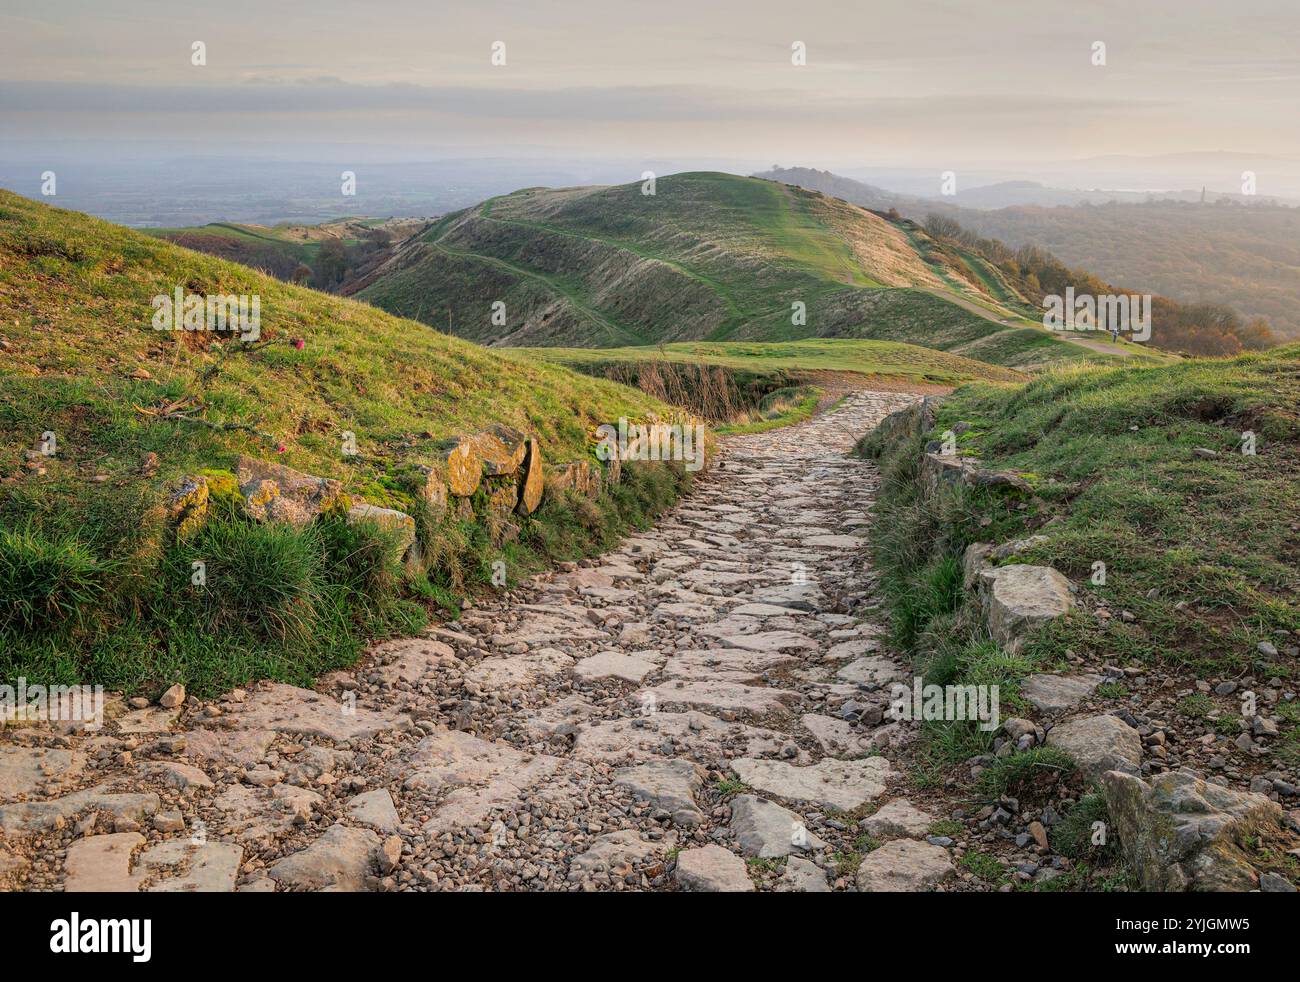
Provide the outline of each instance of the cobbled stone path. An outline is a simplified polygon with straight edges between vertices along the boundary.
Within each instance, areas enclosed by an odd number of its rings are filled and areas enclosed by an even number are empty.
[[[603,557],[546,574],[420,637],[380,644],[356,668],[324,677],[314,692],[265,682],[206,703],[189,698],[181,707],[125,706],[93,734],[70,724],[6,729],[0,737],[0,885],[40,890],[830,890],[931,888],[952,876],[947,850],[925,841],[930,818],[900,799],[890,753],[910,737],[903,724],[885,721],[889,683],[907,674],[882,645],[864,539],[879,478],[873,464],[846,455],[856,439],[915,396],[858,391],[836,409],[797,426],[730,439],[697,490],[654,528]],[[884,843],[856,868],[846,860],[867,826]]]

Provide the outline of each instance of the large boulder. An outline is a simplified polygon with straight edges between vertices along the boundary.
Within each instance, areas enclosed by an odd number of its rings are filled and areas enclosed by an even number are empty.
[[[923,453],[919,476],[920,482],[927,494],[933,494],[944,486],[991,490],[1002,493],[1024,495],[1032,494],[1032,487],[1025,478],[1011,471],[998,471],[981,469],[975,461],[955,455],[928,450]]]
[[[1282,807],[1261,794],[1233,790],[1206,781],[1186,769],[1159,774],[1148,783],[1128,773],[1113,770],[1101,776],[1101,786],[1113,825],[1129,864],[1144,889],[1151,891],[1251,891],[1259,887],[1259,878],[1242,843],[1245,837],[1267,826],[1279,827],[1282,819]]]
[[[443,441],[436,446],[440,465],[445,474],[449,492],[456,497],[466,498],[474,494],[482,479],[484,469],[482,459],[474,440],[468,437],[459,437]]]
[[[966,470],[970,465],[958,456],[934,452],[924,452],[920,470],[920,482],[928,495],[933,495],[942,487],[955,487],[963,484]]]
[[[402,474],[404,484],[421,501],[426,505],[433,520],[437,521],[444,517],[448,509],[448,485],[442,468],[423,464],[416,464]]]
[[[592,498],[599,497],[601,490],[601,472],[585,460],[571,462],[560,467],[550,469],[545,482],[547,491],[553,493],[571,490]]]
[[[907,438],[918,437],[934,429],[938,399],[928,396],[886,416],[877,426],[875,431],[886,445]]]
[[[297,471],[282,465],[241,455],[238,459],[236,476],[246,512],[259,521],[285,522],[300,527],[309,523],[323,512],[345,509],[347,499],[338,480],[317,477]]]
[[[1137,772],[1140,766],[1142,749],[1141,739],[1136,729],[1111,714],[1072,719],[1059,724],[1047,732],[1046,744],[1068,752],[1082,773],[1094,781],[1107,771]]]
[[[978,582],[982,593],[986,622],[992,638],[1010,651],[1018,650],[1027,634],[1068,613],[1074,605],[1069,582],[1060,572],[1050,567],[1014,564],[983,569],[978,573]]]
[[[528,441],[524,434],[507,426],[495,424],[486,430],[473,434],[465,439],[474,449],[482,464],[484,476],[491,477],[511,476],[517,473],[527,453]]]

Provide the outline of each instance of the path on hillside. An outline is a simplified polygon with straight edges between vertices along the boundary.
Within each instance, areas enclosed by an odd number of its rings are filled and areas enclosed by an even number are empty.
[[[883,721],[889,682],[906,674],[881,646],[863,540],[879,476],[873,464],[845,454],[882,416],[916,398],[907,394],[858,392],[833,411],[796,426],[732,439],[697,491],[656,526],[603,558],[541,577],[425,636],[382,644],[358,667],[323,678],[316,692],[263,683],[209,704],[188,700],[183,711],[147,705],[115,718],[98,736],[10,730],[0,748],[0,803],[0,825],[0,878],[8,867],[25,888],[455,890],[779,889],[809,891],[931,887],[952,873],[947,849],[924,842],[931,819],[899,801],[857,823],[881,801],[898,798],[902,776],[889,763],[905,725]],[[866,836],[878,844],[855,874]]]
[[[982,318],[1003,327],[1015,328],[1034,327],[1032,323],[1020,321],[1017,317],[998,314],[955,292],[948,293],[930,288],[924,288],[928,292],[941,299],[945,299]],[[1051,331],[1051,335],[1062,340],[1104,354],[1127,358],[1132,357],[1133,352],[1118,345],[1102,340],[1081,338],[1071,331]]]

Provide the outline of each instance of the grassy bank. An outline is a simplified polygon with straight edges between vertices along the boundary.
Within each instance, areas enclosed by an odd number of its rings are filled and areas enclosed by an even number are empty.
[[[96,220],[0,192],[0,595],[0,678],[26,677],[31,684],[95,683],[145,692],[181,680],[201,694],[262,676],[301,682],[353,658],[367,638],[411,630],[434,609],[454,610],[458,596],[486,582],[494,560],[503,559],[511,581],[545,562],[594,552],[670,503],[689,480],[681,470],[628,468],[625,481],[601,502],[556,496],[495,545],[487,532],[486,492],[474,498],[475,521],[425,514],[404,476],[415,463],[436,459],[438,441],[501,422],[537,437],[550,464],[587,458],[595,425],[612,419],[668,416],[673,407],[624,386],[470,344],[360,304],[299,287]],[[325,519],[304,530],[262,527],[243,518],[228,487],[240,453],[339,480],[352,498],[405,511],[416,519],[425,559],[420,569],[399,569],[379,529]],[[153,297],[188,293],[259,296],[260,338],[245,344],[227,332],[155,330]],[[182,475],[205,470],[213,474],[217,517],[197,536],[178,544],[170,534],[162,505],[165,488]],[[207,582],[199,591],[191,581],[194,561],[206,562]],[[355,436],[356,454],[346,453],[347,433]]]
[[[1160,368],[1086,369],[1051,373],[1022,386],[967,385],[942,402],[930,438],[954,429],[961,454],[1028,475],[1033,494],[1011,498],[963,488],[923,496],[916,480],[924,438],[864,438],[859,449],[881,461],[884,478],[870,541],[898,646],[909,653],[926,682],[1000,685],[1003,718],[1025,711],[1017,686],[1030,672],[1140,666],[1166,680],[1170,691],[1181,691],[1199,679],[1256,677],[1294,688],[1300,673],[1293,647],[1300,641],[1300,503],[1300,349],[1292,347],[1265,354],[1220,361],[1190,361]],[[1081,587],[1076,612],[1033,635],[1015,656],[989,640],[962,584],[961,556],[971,542],[1005,543],[1032,535],[1045,538],[1004,561],[1052,565]],[[964,763],[991,749],[992,736],[967,723],[926,723],[917,757],[919,784],[936,789],[951,779],[980,801],[1008,793],[1034,799],[1034,782],[1069,780],[1070,764],[1045,748],[995,761],[972,786]],[[1205,695],[1181,700],[1172,715],[1186,726],[1210,718],[1235,735],[1242,711],[1234,698]],[[1276,714],[1285,724],[1274,754],[1284,767],[1300,763],[1300,715],[1284,706]],[[1099,690],[1099,697],[1121,703],[1128,693],[1120,683]],[[1246,432],[1255,434],[1254,455],[1240,452]],[[1088,825],[1078,815],[1061,840],[1070,848],[1069,829]],[[1076,807],[1096,809],[1098,800],[1084,796]]]

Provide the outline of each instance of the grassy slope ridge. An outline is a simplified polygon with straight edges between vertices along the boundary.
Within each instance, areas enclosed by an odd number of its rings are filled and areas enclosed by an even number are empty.
[[[1019,309],[1005,286],[915,228],[907,228],[837,199],[777,183],[717,173],[686,173],[658,179],[655,195],[642,195],[640,185],[523,190],[446,217],[398,252],[357,295],[385,309],[429,322],[485,343],[519,346],[614,347],[683,340],[789,340],[811,337],[864,338],[904,341],[1015,367],[1083,357],[1088,353],[1039,329],[998,323]],[[791,324],[794,302],[806,304],[807,324]],[[505,304],[505,324],[492,323],[494,302]]]
[[[0,674],[134,686],[183,678],[209,690],[260,675],[302,679],[355,653],[364,630],[392,628],[393,617],[364,618],[410,588],[391,589],[392,569],[342,569],[369,549],[337,528],[307,542],[220,528],[206,547],[245,567],[248,592],[266,594],[273,617],[231,601],[217,613],[187,609],[182,589],[189,565],[159,542],[157,502],[166,481],[201,468],[228,469],[242,452],[343,481],[346,491],[372,502],[413,509],[393,475],[406,463],[430,457],[435,440],[502,422],[538,436],[552,463],[587,456],[593,426],[609,419],[671,415],[673,409],[641,393],[548,364],[485,349],[353,301],[318,293],[82,215],[0,192],[0,589],[24,601],[0,617]],[[512,578],[540,557],[593,548],[671,498],[677,490],[643,474],[621,490],[619,500],[573,513],[544,507],[504,552]],[[178,286],[197,294],[260,295],[262,341],[249,347],[214,333],[152,330],[150,299]],[[426,529],[431,568],[414,586],[426,596],[447,599],[468,579],[480,579],[496,552],[470,527]],[[34,461],[27,457],[47,430],[57,435],[57,456]],[[298,582],[302,590],[276,599],[269,583]],[[355,432],[359,453],[342,455],[343,432]],[[220,632],[224,648],[210,637],[217,621],[235,626]],[[168,411],[188,413],[192,421],[163,419]],[[307,622],[292,611],[313,610]]]
[[[0,333],[8,344],[0,353],[6,395],[0,466],[12,466],[43,430],[62,431],[61,444],[71,459],[96,460],[101,471],[135,467],[140,452],[158,451],[164,476],[243,452],[265,455],[282,442],[281,463],[346,481],[365,478],[404,454],[413,433],[415,446],[499,421],[536,433],[554,457],[583,455],[590,425],[612,417],[667,411],[636,393],[509,353],[489,351],[359,303],[282,283],[237,264],[215,260],[82,215],[50,208],[0,191]],[[262,347],[252,352],[208,332],[153,331],[151,297],[171,293],[178,284],[194,294],[257,294],[261,297]],[[248,423],[276,438],[272,444],[243,433],[213,433],[192,425],[151,423],[131,407],[152,407],[202,391],[203,415],[210,421]],[[346,459],[337,451],[344,430],[356,432],[361,453]],[[72,407],[87,402],[111,416],[104,420]],[[287,343],[294,338],[305,340],[301,351]],[[153,378],[131,378],[141,368]]]
[[[916,466],[923,439],[864,438],[861,448],[881,460],[885,476],[871,542],[899,641],[931,683],[1001,684],[1004,715],[1024,713],[1016,695],[1018,681],[1034,671],[1100,671],[1103,665],[1146,666],[1170,693],[1191,688],[1196,679],[1283,679],[1283,690],[1300,681],[1296,658],[1286,651],[1300,636],[1300,409],[1300,345],[1264,354],[1151,368],[1059,370],[1015,389],[978,384],[960,389],[940,405],[934,435],[964,420],[971,427],[958,437],[961,451],[994,468],[1024,472],[1035,489],[1029,506],[967,490],[926,499],[918,494]],[[1005,561],[1053,565],[1081,587],[1078,612],[1040,632],[1015,656],[1003,652],[984,634],[961,586],[961,556],[969,542],[1005,543],[1033,533],[1047,540]],[[964,724],[927,724],[920,757],[932,782],[965,777],[965,760],[989,749],[992,737]],[[1161,716],[1190,735],[1209,718],[1222,733],[1235,737],[1242,719],[1238,697],[1195,696]],[[1035,767],[1059,767],[1046,750],[1001,761],[982,776],[978,791],[1000,794]],[[1243,765],[1250,771],[1300,765],[1300,715],[1292,704],[1276,710],[1284,731],[1272,758]],[[1256,456],[1241,454],[1241,434],[1256,433]],[[1112,685],[1101,694],[1120,706],[1124,687]],[[1106,565],[1105,585],[1091,582],[1096,562]],[[1215,450],[1215,458],[1196,455],[1195,448]],[[1280,654],[1268,654],[1260,642],[1274,645]]]

